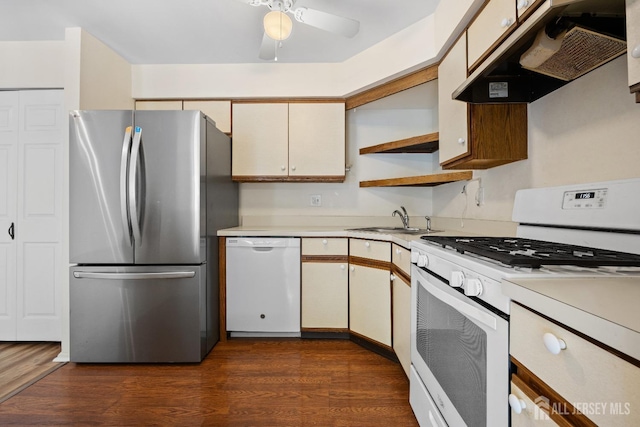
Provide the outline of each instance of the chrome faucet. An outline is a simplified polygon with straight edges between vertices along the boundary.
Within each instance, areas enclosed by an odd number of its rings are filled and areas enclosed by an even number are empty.
[[[409,217],[406,210],[403,206],[401,206],[402,212],[398,210],[393,211],[392,216],[396,216],[397,213],[399,215],[405,229],[410,227],[409,226]]]
[[[431,230],[431,218],[429,216],[425,216],[426,222],[426,228],[427,232],[430,232]]]

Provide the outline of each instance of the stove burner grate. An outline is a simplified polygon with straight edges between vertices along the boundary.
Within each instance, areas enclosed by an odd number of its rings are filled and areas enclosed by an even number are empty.
[[[539,268],[543,265],[567,265],[594,268],[608,266],[640,267],[640,255],[552,242],[520,238],[425,236],[421,236],[423,240],[440,245],[444,248],[451,248],[462,254],[466,252],[491,259],[512,267],[520,267]]]

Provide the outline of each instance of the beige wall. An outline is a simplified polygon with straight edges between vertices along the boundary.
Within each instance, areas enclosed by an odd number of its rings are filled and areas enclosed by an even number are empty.
[[[0,89],[27,89],[60,88],[64,86],[65,61],[63,41],[19,41],[17,42],[0,42],[0,85]]]
[[[510,221],[515,193],[518,189],[640,177],[640,105],[635,103],[627,85],[626,55],[608,64],[548,95],[529,105],[528,114],[528,159],[523,161],[483,171],[474,171],[474,177],[479,177],[484,188],[485,204],[477,208],[473,200],[480,181],[473,181],[468,184],[468,197],[461,193],[464,183],[455,183],[436,187],[433,192],[433,214],[440,217],[461,218],[466,207],[465,218]]]

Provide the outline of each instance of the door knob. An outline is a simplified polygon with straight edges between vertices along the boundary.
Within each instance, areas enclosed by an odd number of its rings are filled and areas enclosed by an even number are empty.
[[[15,238],[15,227],[13,222],[12,221],[11,225],[8,230],[8,233],[12,240],[16,239]]]

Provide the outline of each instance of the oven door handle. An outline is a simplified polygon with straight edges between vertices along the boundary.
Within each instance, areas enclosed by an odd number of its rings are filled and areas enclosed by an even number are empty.
[[[431,293],[437,298],[462,313],[494,330],[497,330],[497,322],[495,317],[455,297],[431,284],[430,282],[423,277],[424,280],[431,285],[428,290]]]

